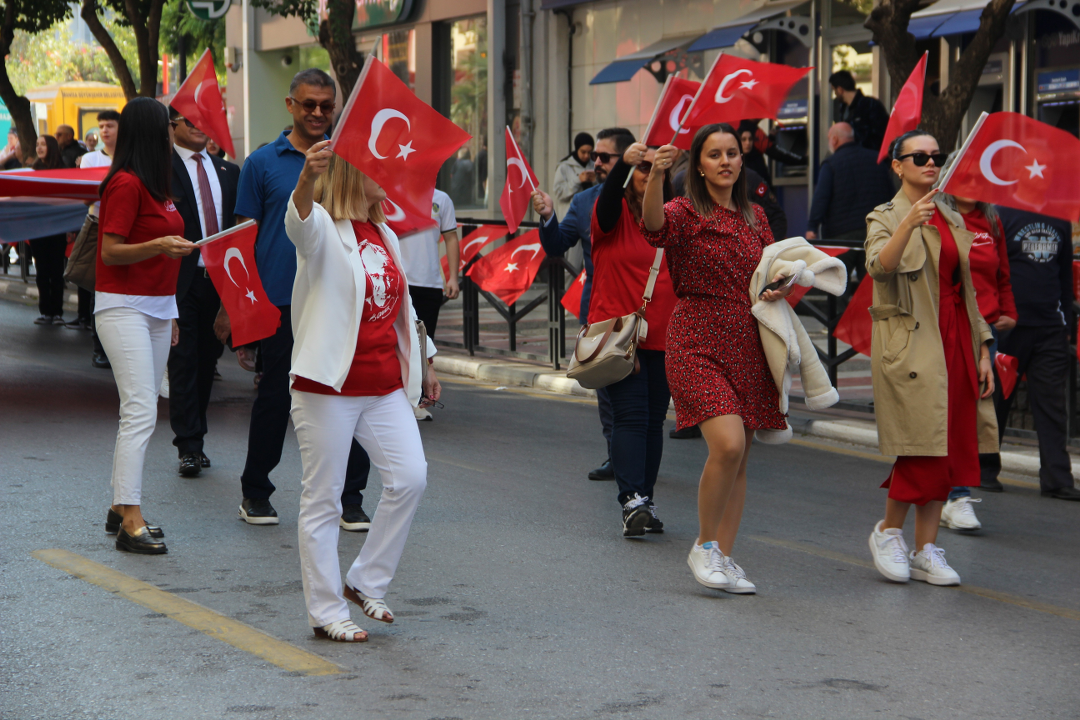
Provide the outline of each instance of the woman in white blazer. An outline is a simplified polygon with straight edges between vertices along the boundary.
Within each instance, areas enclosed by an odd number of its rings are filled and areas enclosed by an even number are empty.
[[[413,408],[429,406],[440,397],[440,386],[427,358],[421,358],[416,325],[396,236],[386,225],[379,204],[386,195],[376,183],[330,152],[325,141],[311,146],[285,216],[286,233],[297,249],[298,265],[292,300],[292,323],[295,340],[291,370],[292,418],[299,441],[303,473],[298,530],[303,585],[310,624],[317,636],[343,642],[365,642],[368,635],[351,621],[346,599],[360,606],[367,617],[391,624],[393,616],[383,600],[404,548],[411,523],[426,485],[427,466]],[[380,472],[384,489],[365,544],[342,582],[337,551],[341,495],[350,445],[354,436]]]

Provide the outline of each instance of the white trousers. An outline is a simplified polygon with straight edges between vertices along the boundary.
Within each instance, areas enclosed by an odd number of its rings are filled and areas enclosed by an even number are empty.
[[[298,530],[303,585],[310,624],[316,628],[351,617],[342,590],[338,553],[339,521],[342,509],[340,500],[352,438],[358,440],[379,472],[384,487],[362,550],[346,575],[347,584],[371,598],[384,598],[401,556],[417,508],[426,486],[427,465],[418,427],[404,389],[381,397],[344,397],[293,391],[291,415],[299,442],[303,471]]]
[[[154,318],[132,308],[118,307],[104,310],[96,314],[97,333],[111,365],[120,398],[120,420],[114,451],[112,474],[113,505],[140,505],[143,470],[147,445],[156,425],[158,406],[158,394],[165,371],[171,344],[171,320]]]

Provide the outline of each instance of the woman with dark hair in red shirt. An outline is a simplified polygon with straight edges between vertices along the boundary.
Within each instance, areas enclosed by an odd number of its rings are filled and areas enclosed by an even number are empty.
[[[184,224],[170,197],[171,151],[170,123],[166,106],[151,98],[135,98],[121,111],[113,164],[100,189],[99,238],[96,271],[95,313],[98,335],[109,358],[120,397],[120,421],[114,453],[112,477],[113,503],[107,514],[106,532],[117,532],[116,548],[145,555],[167,553],[161,529],[146,524],[141,513],[141,482],[146,448],[156,424],[158,395],[171,345],[176,342],[177,333],[174,321],[178,316],[175,294],[181,258],[197,247],[183,238]]]
[[[39,295],[39,306],[40,316],[33,322],[38,325],[59,325],[64,323],[63,319],[64,271],[67,240],[65,233],[28,240],[35,266],[35,280]],[[63,168],[58,142],[54,136],[42,135],[37,138],[36,149],[36,157],[31,167],[35,170],[49,170]]]

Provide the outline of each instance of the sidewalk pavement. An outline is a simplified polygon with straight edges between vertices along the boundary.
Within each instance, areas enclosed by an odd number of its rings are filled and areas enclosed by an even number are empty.
[[[505,358],[470,356],[457,350],[441,347],[434,359],[435,370],[440,375],[455,375],[503,386],[524,387],[560,394],[595,398],[595,391],[583,388],[574,380],[567,378],[564,370],[556,371],[542,365]],[[789,421],[796,436],[806,436],[867,447],[877,451],[878,441],[876,422],[866,413],[866,419],[851,417],[862,413],[801,410],[801,399],[792,395],[792,405]],[[1040,462],[1037,446],[1005,443],[1001,451],[1003,473],[1038,478]],[[1072,458],[1073,475],[1080,478],[1080,455],[1073,453]]]

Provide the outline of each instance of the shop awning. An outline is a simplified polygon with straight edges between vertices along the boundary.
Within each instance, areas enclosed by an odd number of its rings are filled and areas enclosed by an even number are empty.
[[[805,3],[805,0],[782,0],[778,2],[769,3],[758,9],[715,27],[708,33],[697,40],[688,48],[688,52],[693,52],[730,47],[754,27],[763,21]]]
[[[1029,12],[1036,10],[1042,10],[1052,12],[1069,21],[1075,28],[1080,29],[1080,0],[1027,0],[1021,8],[1019,1],[1012,11],[1015,13]]]
[[[582,4],[591,0],[543,0],[541,4],[541,9],[546,10],[552,10]]]
[[[590,85],[623,82],[630,80],[640,69],[659,57],[679,48],[686,47],[699,37],[698,35],[684,35],[660,40],[634,53],[619,58],[605,67],[590,81]]]
[[[986,0],[939,0],[931,6],[912,14],[909,24],[908,31],[918,40],[934,37],[943,37],[976,32],[979,27],[983,10],[987,4]],[[1026,5],[1022,0],[1015,4],[1010,13],[1016,12]]]

